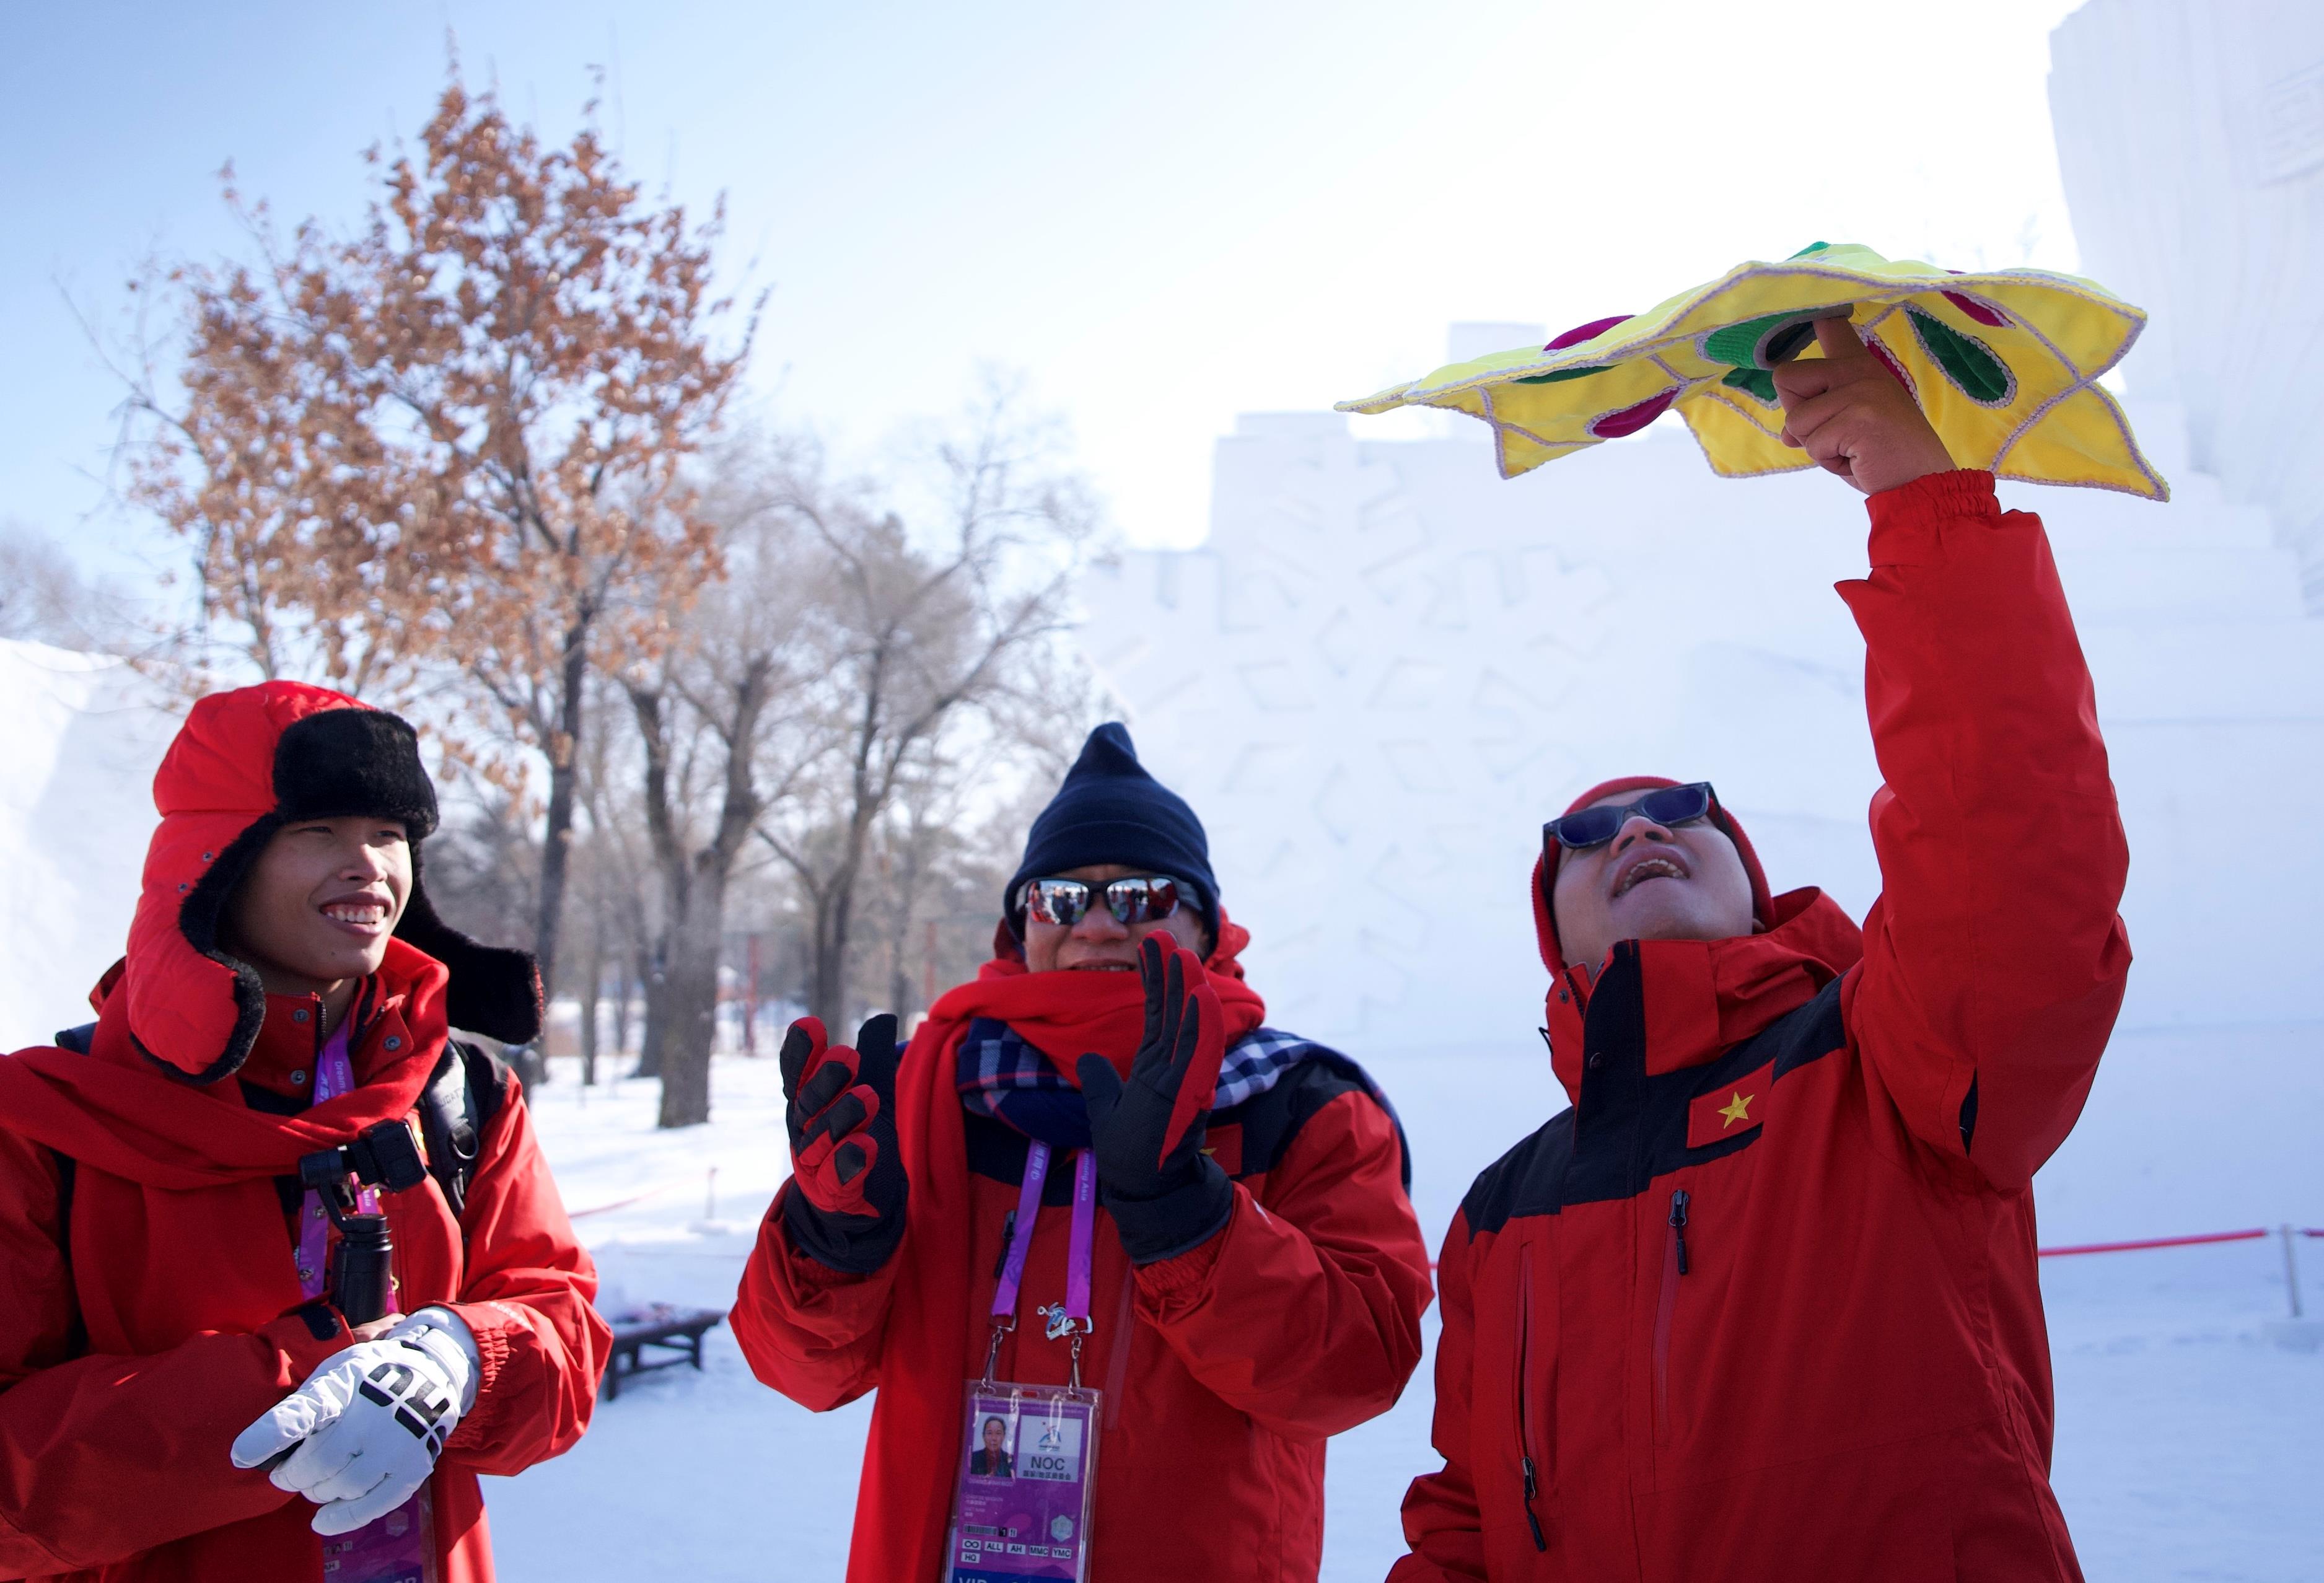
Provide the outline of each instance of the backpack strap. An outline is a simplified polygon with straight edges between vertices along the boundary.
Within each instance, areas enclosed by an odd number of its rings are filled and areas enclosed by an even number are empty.
[[[52,1147],[50,1151],[58,1173],[58,1208],[59,1246],[69,1271],[70,1266],[72,1210],[77,1182],[77,1161],[73,1156]],[[85,1055],[90,1054],[97,1024],[92,1022],[55,1033],[54,1045],[75,1054]],[[85,1321],[76,1301],[65,1351],[68,1358],[79,1357],[88,1351],[88,1338]]]
[[[417,1107],[429,1156],[429,1167],[456,1220],[464,1213],[466,1198],[481,1156],[484,1134],[506,1103],[513,1076],[506,1063],[471,1042],[451,1041],[421,1094]]]

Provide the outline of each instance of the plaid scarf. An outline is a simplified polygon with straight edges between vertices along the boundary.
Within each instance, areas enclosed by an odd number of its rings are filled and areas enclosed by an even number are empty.
[[[956,1081],[965,1111],[998,1120],[1063,1154],[1090,1146],[1091,1137],[1081,1091],[1044,1054],[999,1019],[982,1017],[973,1020],[961,1044],[956,1063]],[[1211,1109],[1215,1116],[1272,1090],[1300,1062],[1324,1059],[1360,1077],[1367,1091],[1395,1118],[1386,1096],[1355,1063],[1330,1048],[1281,1030],[1259,1026],[1235,1042],[1224,1054]]]
[[[1056,1070],[1058,1065],[997,1018],[980,1016],[959,1044],[960,1106],[973,1116],[985,1116],[1063,1153],[1090,1146],[1090,1115],[1081,1104],[1081,1087]],[[1231,1045],[1218,1070],[1218,1091],[1211,1101],[1211,1111],[1226,1111],[1274,1088],[1293,1067],[1314,1055],[1336,1055],[1336,1052],[1275,1027],[1254,1027]]]

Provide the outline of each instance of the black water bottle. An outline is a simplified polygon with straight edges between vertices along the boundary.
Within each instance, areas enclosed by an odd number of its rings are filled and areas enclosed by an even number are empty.
[[[392,1240],[385,1216],[355,1214],[335,1218],[340,1235],[330,1263],[330,1293],[333,1302],[350,1327],[382,1318],[391,1311]]]

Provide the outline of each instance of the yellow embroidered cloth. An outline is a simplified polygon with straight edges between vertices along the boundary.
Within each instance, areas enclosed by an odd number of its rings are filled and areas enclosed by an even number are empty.
[[[1502,476],[1511,478],[1563,455],[1640,430],[1668,410],[1681,414],[1717,474],[1744,477],[1812,466],[1803,451],[1782,445],[1783,413],[1769,370],[1796,354],[1817,355],[1812,322],[1847,311],[1876,355],[1910,389],[1957,463],[2025,482],[2101,487],[2166,501],[2169,486],[2141,453],[2123,410],[2096,380],[2121,361],[2147,317],[2086,279],[2024,268],[1961,274],[1917,261],[1890,261],[1861,245],[1816,244],[1782,262],[1748,262],[1640,315],[1601,318],[1564,332],[1543,349],[1521,348],[1457,364],[1338,409],[1369,414],[1416,404],[1466,412],[1493,426]]]

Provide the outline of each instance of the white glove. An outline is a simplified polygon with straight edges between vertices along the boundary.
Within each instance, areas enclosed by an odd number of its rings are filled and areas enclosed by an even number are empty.
[[[458,1316],[443,1308],[427,1308],[401,1321],[376,1339],[354,1344],[319,1365],[301,1386],[242,1431],[229,1453],[235,1467],[253,1469],[281,1459],[269,1474],[274,1486],[318,1503],[312,1528],[326,1536],[348,1532],[394,1510],[419,1490],[456,1426],[474,1404],[480,1359],[471,1330]]]

